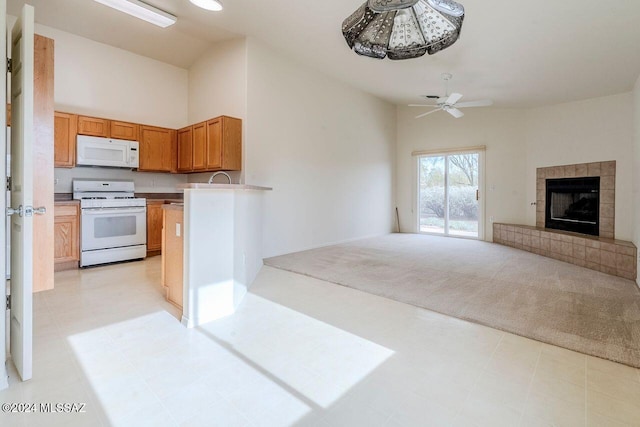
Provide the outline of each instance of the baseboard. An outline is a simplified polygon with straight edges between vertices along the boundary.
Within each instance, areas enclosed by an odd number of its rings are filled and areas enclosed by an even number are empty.
[[[54,272],[64,271],[69,270],[79,269],[79,261],[69,261],[67,262],[59,262],[55,264],[54,268]]]
[[[289,252],[265,256],[264,259],[280,256],[287,255],[299,252],[305,251],[327,247],[336,245],[343,244],[366,239],[385,236],[392,234],[401,234],[403,233],[389,232],[387,233],[381,233],[352,238],[332,242],[319,245],[306,247]]]
[[[147,257],[152,257],[161,255],[161,250],[157,250],[153,251],[147,251]]]

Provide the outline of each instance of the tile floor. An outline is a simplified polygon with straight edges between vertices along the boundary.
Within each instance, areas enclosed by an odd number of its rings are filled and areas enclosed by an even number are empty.
[[[299,426],[640,426],[640,370],[576,353],[322,281],[267,267],[262,272],[236,315],[190,331],[179,325],[177,310],[165,302],[159,286],[160,258],[153,258],[146,261],[56,274],[56,290],[35,295],[34,380],[20,384],[12,371],[8,390],[0,391],[0,402],[86,402],[84,414],[0,414],[0,425],[7,426]]]

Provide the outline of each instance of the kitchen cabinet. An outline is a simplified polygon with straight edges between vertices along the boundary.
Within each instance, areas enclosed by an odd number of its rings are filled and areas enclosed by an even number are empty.
[[[56,202],[54,208],[54,253],[55,271],[58,271],[78,268],[79,256],[79,203],[76,201],[68,202]]]
[[[178,130],[178,164],[177,171],[182,173],[227,170],[240,170],[242,165],[241,159],[242,143],[242,120],[225,116],[223,116]]]
[[[60,112],[54,112],[54,167],[71,168],[75,167],[76,159],[76,146],[77,124],[77,116],[73,114],[69,114]]]
[[[193,170],[193,126],[189,126],[177,131],[178,160],[178,164],[177,168],[178,172],[189,172]]]
[[[177,151],[176,130],[142,125],[140,128],[139,148],[140,152],[140,165],[138,171],[169,172],[177,171],[177,156],[173,154]]]
[[[148,256],[158,255],[162,248],[162,223],[163,219],[162,214],[162,205],[166,202],[163,200],[147,200],[147,252]]]
[[[116,121],[111,120],[110,123],[110,138],[116,139],[137,141],[139,136],[139,124]]]
[[[163,205],[163,212],[162,254],[162,284],[165,288],[166,292],[166,297],[169,302],[181,308],[183,305],[183,255],[184,251],[183,238],[184,222],[183,207],[179,205]]]
[[[206,122],[202,122],[193,126],[193,171],[205,171],[206,169],[207,136],[207,131]]]
[[[207,142],[206,169],[211,171],[218,170],[240,170],[242,165],[241,162],[242,138],[242,120],[226,116],[222,116],[217,118],[207,121],[206,125],[207,129]]]
[[[110,134],[110,120],[106,119],[83,116],[78,116],[78,134],[99,137],[103,137],[108,138]]]

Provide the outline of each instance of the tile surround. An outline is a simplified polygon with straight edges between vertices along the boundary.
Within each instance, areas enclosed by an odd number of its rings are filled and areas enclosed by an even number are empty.
[[[615,236],[615,193],[616,161],[607,161],[605,162],[599,162],[541,168],[537,168],[536,179],[536,226],[540,228],[545,228],[546,186],[546,179],[555,179],[589,177],[601,177],[600,200],[600,214],[599,235],[603,238],[613,239]]]
[[[493,223],[493,242],[534,253],[598,271],[633,280],[637,278],[637,266],[635,261],[637,256],[637,248],[630,242],[616,240],[530,226]]]

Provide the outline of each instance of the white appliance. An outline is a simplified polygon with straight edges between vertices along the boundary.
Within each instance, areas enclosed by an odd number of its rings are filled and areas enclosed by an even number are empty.
[[[133,141],[78,135],[77,138],[77,155],[76,164],[84,166],[97,166],[112,167],[134,169],[139,167],[139,142]]]
[[[136,198],[134,194],[134,183],[130,181],[73,180],[73,198],[80,201],[81,213],[80,266],[84,267],[101,264],[145,258],[147,249],[146,242],[146,198]]]

